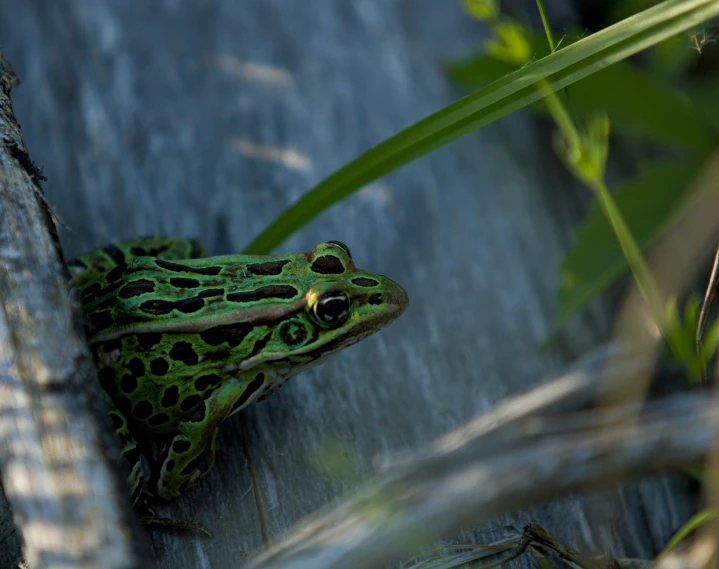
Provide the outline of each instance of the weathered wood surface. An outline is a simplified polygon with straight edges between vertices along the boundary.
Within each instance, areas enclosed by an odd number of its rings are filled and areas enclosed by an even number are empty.
[[[14,513],[3,521],[3,542],[10,546],[4,557],[17,558],[17,537],[10,522],[13,518],[22,528],[25,557],[31,567],[54,569],[62,567],[127,569],[139,567],[138,559],[146,556],[147,540],[129,530],[133,517],[127,503],[125,487],[109,457],[119,458],[119,445],[107,433],[107,408],[80,322],[78,306],[68,294],[67,275],[53,223],[39,186],[42,176],[29,159],[11,105],[11,88],[17,82],[10,64],[0,55],[0,254],[0,463],[3,488]],[[145,551],[142,555],[133,545],[144,541]]]
[[[155,232],[199,237],[216,254],[239,250],[290,201],[341,164],[402,127],[455,99],[459,95],[437,70],[442,58],[467,53],[482,40],[481,27],[467,19],[457,4],[423,0],[303,1],[116,2],[91,0],[0,0],[2,46],[24,84],[14,91],[16,111],[31,155],[45,170],[47,199],[71,231],[61,233],[68,257],[113,239]],[[276,395],[245,413],[248,443],[244,451],[239,420],[232,420],[220,431],[216,466],[197,488],[161,513],[199,521],[214,529],[215,540],[152,532],[159,567],[236,567],[267,538],[276,538],[300,518],[372,475],[375,457],[423,444],[487,409],[503,396],[523,391],[605,336],[609,320],[606,304],[598,304],[565,332],[552,350],[539,352],[548,329],[558,264],[576,222],[580,197],[548,149],[546,133],[527,117],[513,117],[466,138],[378,182],[329,210],[283,245],[283,250],[308,250],[318,241],[337,238],[349,244],[358,265],[390,276],[405,286],[412,300],[407,314],[389,329],[292,382]],[[591,496],[572,498],[505,517],[479,529],[469,527],[461,539],[489,543],[509,524],[521,526],[533,519],[583,553],[608,553],[620,557],[650,557],[689,514],[693,505],[680,478],[654,478]]]
[[[280,544],[256,558],[250,569],[372,569],[389,559],[415,552],[421,535],[446,535],[470,524],[479,524],[519,508],[549,500],[559,494],[588,490],[607,484],[607,479],[622,481],[634,476],[701,463],[714,449],[719,422],[719,407],[714,396],[695,391],[648,403],[639,419],[635,421],[640,406],[634,403],[550,417],[525,416],[512,417],[537,395],[522,396],[502,406],[501,413],[484,422],[484,429],[462,428],[454,434],[462,443],[446,439],[428,452],[390,468],[380,479],[369,484],[352,498],[311,518]],[[564,383],[563,388],[570,398],[581,395],[582,383],[575,381],[575,392]],[[591,565],[579,564],[584,569],[591,569]],[[494,554],[505,553],[500,547]]]

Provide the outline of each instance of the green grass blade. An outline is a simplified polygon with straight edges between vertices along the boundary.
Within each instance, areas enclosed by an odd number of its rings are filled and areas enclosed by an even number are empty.
[[[667,0],[661,4],[596,33],[529,65],[454,103],[413,125],[368,151],[323,181],[287,209],[259,236],[245,249],[247,253],[264,253],[270,251],[292,233],[326,208],[366,184],[431,151],[541,98],[537,88],[542,83],[542,94],[562,88],[671,36],[686,30],[719,15],[719,0]]]
[[[704,509],[693,516],[674,534],[665,547],[656,558],[654,562],[657,562],[664,557],[670,552],[688,535],[703,525],[710,522],[716,518],[717,512],[715,509],[710,508],[708,509]]]
[[[646,72],[639,69],[627,62],[620,62],[585,78],[571,87],[572,108],[580,117],[587,118],[597,111],[605,111],[612,124],[612,132],[645,137],[655,141],[667,143],[703,154],[710,152],[717,143],[716,132],[704,113],[713,110],[713,105],[696,105],[687,97]],[[505,74],[510,64],[497,61],[488,56],[481,55],[446,66],[451,77],[465,85],[476,87],[488,84],[490,80]],[[547,112],[543,105],[532,105],[533,109],[543,113]]]
[[[712,76],[693,83],[688,90],[690,96],[703,110],[706,116],[716,130],[719,130],[719,107],[716,103],[719,98],[719,78]]]
[[[544,556],[540,554],[535,552],[535,558],[540,568],[541,569],[553,569],[553,567],[552,566]]]

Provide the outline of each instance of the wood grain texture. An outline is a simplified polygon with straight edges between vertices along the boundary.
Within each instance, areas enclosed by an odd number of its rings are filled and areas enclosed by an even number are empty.
[[[372,569],[403,554],[415,554],[432,537],[446,536],[470,524],[479,524],[503,514],[565,494],[606,486],[608,480],[621,481],[643,474],[700,464],[714,448],[719,420],[719,408],[714,397],[697,391],[647,403],[641,417],[635,420],[638,407],[632,403],[609,408],[540,417],[522,411],[538,394],[530,392],[502,405],[502,414],[482,429],[460,428],[454,434],[461,442],[448,440],[432,445],[432,449],[393,466],[354,495],[314,516],[280,543],[256,558],[249,569]],[[564,390],[572,398],[582,394],[586,387],[569,377],[574,386]],[[607,567],[607,563],[580,563],[576,565],[588,569]],[[423,567],[456,567],[434,559]],[[557,553],[571,553],[552,537]],[[548,536],[533,536],[542,541]],[[494,554],[503,554],[501,547]]]
[[[0,21],[15,23],[3,28],[2,46],[24,83],[15,91],[16,110],[32,157],[45,169],[47,198],[70,231],[61,234],[68,258],[113,239],[153,233],[176,234],[201,239],[213,254],[238,251],[289,202],[358,153],[460,96],[437,69],[443,58],[467,54],[483,40],[483,28],[463,15],[458,3],[427,0],[304,0],[229,0],[128,2],[99,0],[0,0]],[[232,419],[220,430],[216,466],[200,485],[160,513],[202,522],[217,534],[214,540],[155,531],[151,535],[160,567],[236,567],[262,546],[264,518],[266,537],[275,538],[301,518],[372,475],[374,458],[421,445],[484,411],[504,396],[525,390],[604,337],[610,321],[606,303],[596,303],[586,315],[572,324],[550,351],[538,349],[549,328],[558,264],[580,212],[580,194],[549,151],[547,128],[524,116],[512,116],[406,167],[331,208],[283,245],[283,250],[307,251],[320,240],[338,239],[348,244],[358,265],[398,280],[410,293],[410,310],[392,327],[289,383],[282,391],[243,414],[248,444],[243,448],[239,418]],[[690,513],[692,505],[681,479],[654,478],[597,494],[580,496],[501,518],[481,528],[468,528],[459,539],[490,543],[509,523],[520,527],[532,519],[583,553],[608,553],[620,557],[650,557]]]
[[[130,527],[131,516],[125,486],[108,458],[120,456],[117,442],[106,437],[107,409],[80,323],[78,304],[71,301],[67,285],[68,278],[54,226],[39,184],[43,177],[29,158],[11,107],[10,89],[16,81],[10,64],[0,55],[0,240],[0,459],[3,489],[13,512],[6,508],[2,543],[9,548],[0,554],[5,565],[18,559],[18,535],[8,527],[12,517],[22,528],[25,560],[36,569],[78,568],[93,569],[100,567],[127,569],[143,566]]]

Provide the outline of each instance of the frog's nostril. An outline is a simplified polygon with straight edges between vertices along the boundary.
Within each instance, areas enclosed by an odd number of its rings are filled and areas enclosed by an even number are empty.
[[[368,300],[369,304],[373,305],[377,305],[382,304],[383,300],[383,296],[381,293],[377,293],[370,296]]]

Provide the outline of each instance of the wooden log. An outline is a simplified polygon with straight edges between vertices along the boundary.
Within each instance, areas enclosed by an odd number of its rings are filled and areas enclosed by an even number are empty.
[[[0,208],[0,395],[0,460],[4,490],[22,532],[26,561],[35,568],[84,567],[132,568],[143,565],[133,543],[126,492],[107,454],[119,456],[116,441],[104,439],[107,411],[75,303],[71,302],[64,265],[52,217],[39,185],[43,176],[29,157],[12,110],[10,89],[16,81],[11,66],[0,56]],[[17,546],[18,541],[5,520],[4,528],[7,546]],[[3,554],[6,563],[18,555],[18,551]]]

